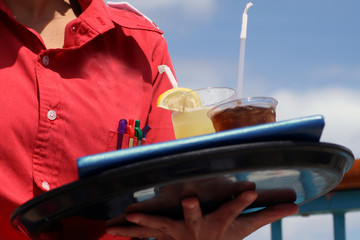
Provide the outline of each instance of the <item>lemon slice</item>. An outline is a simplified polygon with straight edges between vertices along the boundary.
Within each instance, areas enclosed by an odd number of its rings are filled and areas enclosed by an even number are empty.
[[[186,88],[182,88],[178,87],[178,88],[169,89],[169,90],[165,92],[160,95],[157,102],[157,106],[161,108],[173,111],[181,112],[188,108],[196,108],[201,106],[201,101],[199,97],[195,92],[190,89]]]

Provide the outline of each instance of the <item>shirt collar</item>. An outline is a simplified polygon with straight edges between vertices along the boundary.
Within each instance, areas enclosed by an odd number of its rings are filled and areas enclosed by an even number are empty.
[[[107,7],[103,0],[78,0],[79,3],[81,7],[82,11],[81,15],[78,18],[83,21],[86,22],[87,25],[94,30],[99,33],[103,33],[114,27],[113,21],[111,19],[106,8],[108,8]]]
[[[83,21],[84,21],[94,30],[99,33],[103,33],[108,30],[114,27],[114,23],[123,27],[133,29],[139,29],[155,31],[161,33],[163,32],[156,27],[152,21],[141,14],[134,14],[134,12],[126,10],[120,7],[120,9],[116,9],[116,2],[113,7],[108,7],[103,0],[77,0],[81,7],[83,13],[78,17]],[[124,4],[126,2],[121,2],[120,5]]]

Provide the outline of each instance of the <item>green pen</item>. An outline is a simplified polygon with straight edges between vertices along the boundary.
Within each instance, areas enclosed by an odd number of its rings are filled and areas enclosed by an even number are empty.
[[[142,141],[143,135],[142,130],[140,128],[140,120],[136,120],[135,123],[135,136],[137,137],[138,141],[138,146],[140,146]]]

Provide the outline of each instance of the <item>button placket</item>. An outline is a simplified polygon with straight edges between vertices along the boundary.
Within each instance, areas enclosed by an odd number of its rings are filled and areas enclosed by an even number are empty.
[[[39,54],[35,69],[39,92],[39,113],[40,115],[38,131],[38,135],[34,149],[33,160],[33,172],[34,180],[39,187],[44,191],[48,191],[57,184],[57,176],[59,166],[58,151],[59,128],[58,113],[59,110],[61,89],[59,89],[59,82],[57,74],[51,69],[52,65],[51,61],[55,61],[55,59],[50,51],[44,51]]]

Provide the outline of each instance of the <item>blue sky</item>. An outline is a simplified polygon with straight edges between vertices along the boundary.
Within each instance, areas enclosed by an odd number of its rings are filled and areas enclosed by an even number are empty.
[[[277,98],[279,102],[277,112],[279,120],[287,119],[316,114],[324,115],[326,124],[322,141],[340,144],[352,150],[356,157],[360,158],[360,5],[358,0],[337,1],[333,0],[300,1],[290,0],[280,0],[262,1],[252,0],[253,5],[248,12],[248,27],[246,45],[245,68],[243,96],[269,96]],[[194,89],[211,86],[223,86],[236,88],[242,13],[248,1],[235,0],[134,0],[129,2],[155,22],[164,32],[180,86]],[[284,222],[285,240],[288,235],[292,239],[331,239],[331,230],[313,226],[322,222],[331,222],[329,215],[305,218],[298,217],[290,218]],[[355,239],[360,232],[357,225],[349,223],[348,227],[349,239]],[[268,228],[265,228],[247,239],[268,239]],[[360,214],[351,214],[347,217],[353,222],[360,222]],[[301,231],[306,227],[307,232]]]

